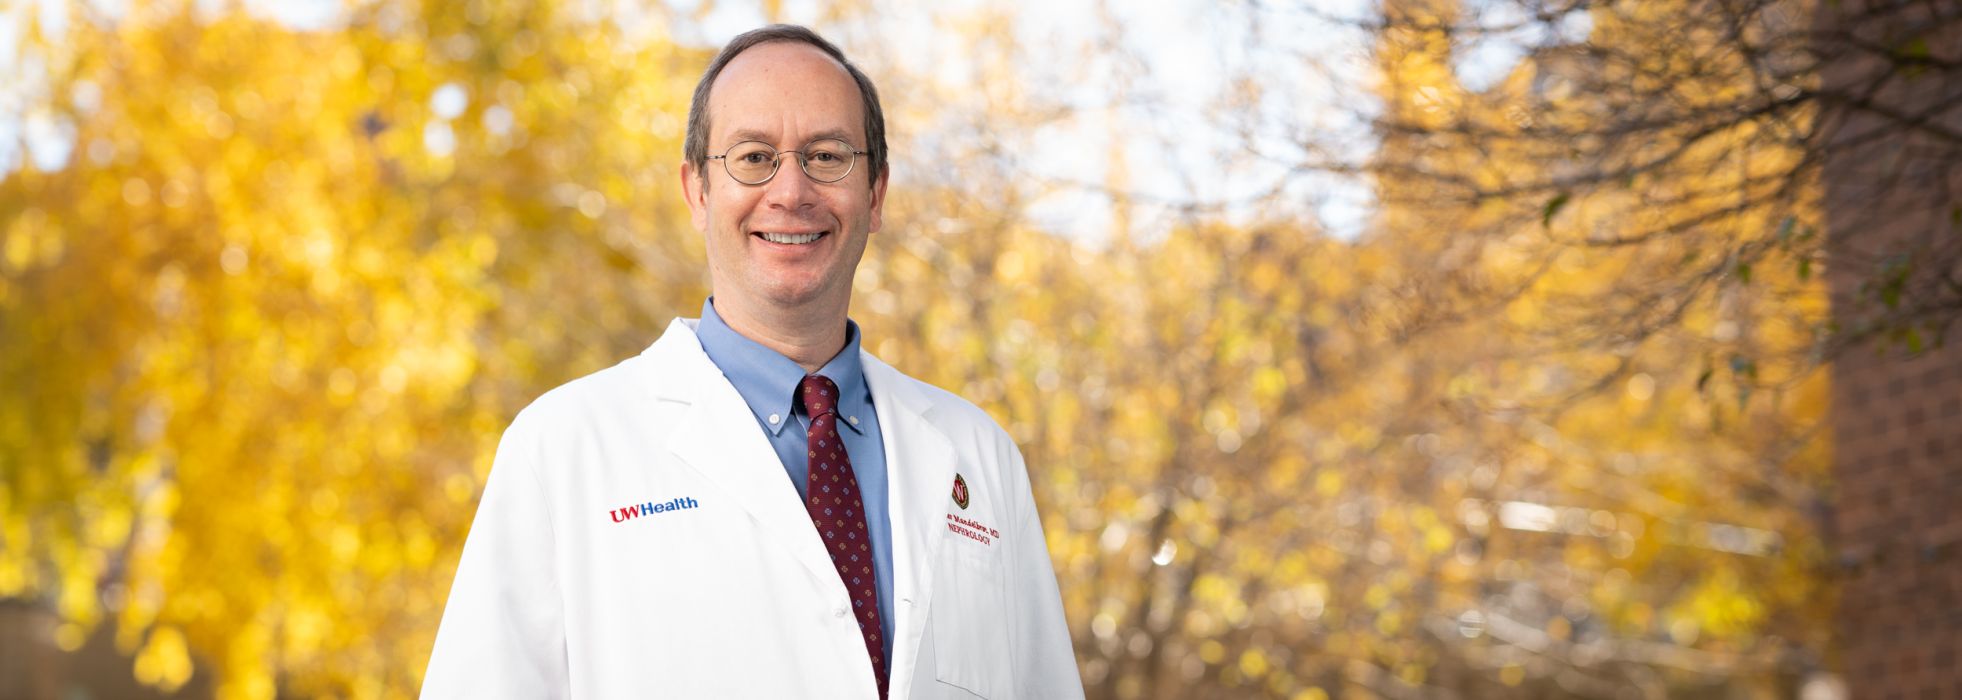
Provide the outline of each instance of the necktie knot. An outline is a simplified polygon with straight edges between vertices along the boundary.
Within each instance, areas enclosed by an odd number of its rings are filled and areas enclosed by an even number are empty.
[[[825,376],[812,374],[802,378],[797,390],[797,398],[813,420],[829,413],[835,413],[839,391],[834,382]]]

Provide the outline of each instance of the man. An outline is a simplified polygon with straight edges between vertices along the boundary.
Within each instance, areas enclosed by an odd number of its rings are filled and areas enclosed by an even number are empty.
[[[887,181],[883,117],[873,85],[834,46],[804,28],[777,25],[738,36],[715,58],[698,85],[691,108],[682,183],[695,227],[705,235],[713,294],[698,320],[678,320],[641,355],[549,392],[519,414],[503,437],[456,576],[422,691],[429,698],[972,698],[1082,697],[1082,690],[1022,456],[1011,440],[981,409],[904,375],[861,351],[859,329],[846,317],[854,274],[870,235],[879,229]]]

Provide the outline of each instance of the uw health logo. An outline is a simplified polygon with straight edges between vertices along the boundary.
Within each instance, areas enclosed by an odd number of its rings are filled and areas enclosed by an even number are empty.
[[[952,497],[955,503],[963,510],[967,509],[970,501],[970,493],[967,485],[961,475],[957,473],[954,479]]]
[[[664,503],[645,503],[612,510],[610,515],[614,523],[619,523],[639,517],[685,509],[691,509],[699,507],[699,503],[691,497],[680,497]]]

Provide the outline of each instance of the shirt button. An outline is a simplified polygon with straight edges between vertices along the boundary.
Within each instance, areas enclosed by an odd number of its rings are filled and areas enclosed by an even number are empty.
[[[774,414],[769,415],[767,419],[770,424],[774,425],[779,423],[781,419],[780,414]]]
[[[840,607],[834,609],[834,618],[843,618],[848,614],[845,608]]]
[[[852,424],[855,425],[859,424],[859,419],[855,416],[851,416],[846,419]]]

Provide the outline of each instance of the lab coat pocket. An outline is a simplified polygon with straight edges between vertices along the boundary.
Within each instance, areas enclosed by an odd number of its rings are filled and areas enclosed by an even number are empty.
[[[943,546],[930,615],[934,642],[936,678],[941,682],[956,686],[983,698],[1005,698],[1011,690],[1005,622],[1008,614],[1005,610],[998,552],[963,542],[946,542]]]

